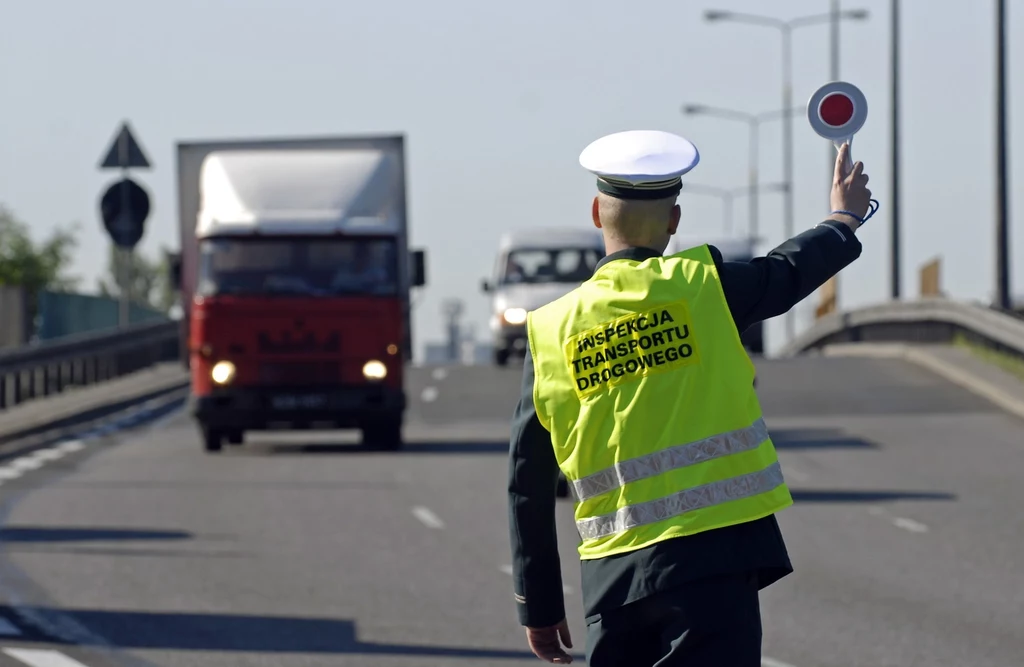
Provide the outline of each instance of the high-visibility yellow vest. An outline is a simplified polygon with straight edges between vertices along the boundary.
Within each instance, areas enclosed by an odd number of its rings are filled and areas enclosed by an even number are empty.
[[[740,340],[707,245],[647,261],[613,260],[598,269],[592,278],[571,293],[528,314],[528,337],[535,368],[534,401],[540,422],[551,433],[556,458],[574,496],[576,525],[582,540],[578,550],[582,559],[599,558],[639,549],[667,539],[751,521],[774,513],[792,504],[753,384],[755,369]]]

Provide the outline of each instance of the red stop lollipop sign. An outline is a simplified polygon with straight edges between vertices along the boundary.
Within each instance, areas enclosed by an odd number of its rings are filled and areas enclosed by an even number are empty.
[[[852,142],[853,137],[863,126],[867,116],[867,102],[862,92],[855,86],[846,82],[831,82],[818,89],[810,98],[807,108],[808,120],[817,134],[832,141],[837,150],[845,143]],[[852,167],[852,157],[846,167]]]

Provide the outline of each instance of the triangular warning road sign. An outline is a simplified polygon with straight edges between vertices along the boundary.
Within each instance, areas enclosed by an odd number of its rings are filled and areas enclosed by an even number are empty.
[[[150,168],[150,164],[137,141],[130,131],[128,123],[124,122],[100,166],[101,169]]]

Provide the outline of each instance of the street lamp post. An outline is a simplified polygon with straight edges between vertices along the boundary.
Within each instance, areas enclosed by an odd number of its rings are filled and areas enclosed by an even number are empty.
[[[760,186],[754,186],[748,185],[735,188],[725,188],[689,183],[685,183],[681,193],[718,197],[722,200],[723,212],[723,231],[728,236],[732,234],[732,206],[736,197],[749,195],[751,200],[757,199],[758,190],[771,191],[785,191],[786,185],[782,183],[767,184]],[[751,219],[749,230],[749,236],[756,242],[757,236]]]
[[[683,107],[683,113],[690,115],[708,115],[747,123],[749,127],[749,153],[748,186],[747,190],[750,194],[749,206],[750,224],[750,232],[755,238],[759,232],[758,168],[759,164],[759,127],[765,121],[801,113],[803,109],[786,107],[782,109],[755,114],[705,105],[690,104]]]
[[[890,102],[891,106],[890,137],[890,190],[889,194],[890,204],[890,252],[891,298],[895,301],[901,298],[900,191],[900,117],[899,108],[900,86],[899,80],[900,68],[900,39],[899,0],[890,0],[891,22],[890,31]]]
[[[996,56],[996,137],[996,232],[995,236],[996,264],[996,285],[995,304],[997,308],[1008,311],[1014,307],[1011,292],[1009,257],[1008,170],[1006,76],[1006,13],[1005,0],[995,0]]]
[[[800,27],[827,23],[840,19],[865,20],[869,14],[867,10],[849,10],[799,17],[787,21],[768,16],[721,10],[706,10],[704,16],[708,22],[727,21],[774,28],[780,31],[782,39],[782,109],[789,109],[792,105],[792,76],[791,39],[793,30]],[[789,239],[793,234],[793,170],[792,117],[787,114],[783,119],[783,181],[790,184],[784,198],[784,235]],[[791,311],[786,317],[787,338],[791,341],[794,336],[794,320]]]

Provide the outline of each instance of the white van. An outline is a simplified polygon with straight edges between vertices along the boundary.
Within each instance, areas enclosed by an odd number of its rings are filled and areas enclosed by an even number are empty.
[[[526,348],[525,314],[570,292],[592,276],[598,261],[605,256],[603,237],[597,228],[550,229],[546,228],[505,233],[501,239],[492,278],[481,283],[483,291],[491,295],[491,311],[490,326],[493,348],[493,358],[496,365],[505,366],[512,355],[523,356]]]

